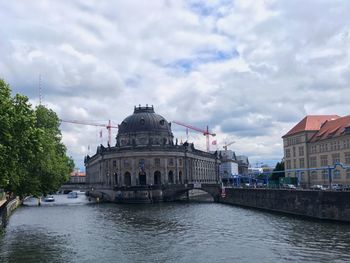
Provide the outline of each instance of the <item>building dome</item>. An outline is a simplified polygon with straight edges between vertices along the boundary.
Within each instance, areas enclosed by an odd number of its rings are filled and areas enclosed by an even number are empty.
[[[155,145],[159,145],[172,144],[173,137],[171,129],[171,123],[168,123],[166,119],[160,115],[156,114],[153,107],[146,106],[144,107],[139,106],[134,108],[134,113],[126,118],[122,121],[118,128],[117,142],[117,146],[121,147],[130,146]]]

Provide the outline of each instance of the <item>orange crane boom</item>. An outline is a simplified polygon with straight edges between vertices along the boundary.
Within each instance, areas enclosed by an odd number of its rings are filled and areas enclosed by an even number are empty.
[[[60,119],[61,122],[76,124],[85,125],[94,126],[103,127],[107,128],[108,132],[108,144],[111,145],[111,139],[112,135],[111,129],[114,128],[118,128],[118,126],[113,126],[112,127],[111,122],[109,119],[107,126],[106,124],[92,123],[83,121],[71,120],[66,120]]]
[[[171,122],[181,126],[188,128],[186,129],[191,129],[201,133],[205,136],[206,136],[206,149],[208,153],[210,151],[209,136],[216,136],[216,134],[211,132],[209,132],[209,129],[207,125],[206,130],[204,130],[200,128],[195,127],[191,125],[186,124],[178,121],[173,121]]]

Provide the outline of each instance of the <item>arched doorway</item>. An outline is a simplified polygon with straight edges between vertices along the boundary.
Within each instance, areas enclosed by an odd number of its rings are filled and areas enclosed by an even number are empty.
[[[124,175],[124,182],[125,186],[131,186],[131,176],[129,172],[126,172]]]
[[[169,184],[173,184],[174,182],[174,174],[172,170],[170,172],[169,170],[168,177],[168,182]]]
[[[161,172],[159,171],[155,171],[154,174],[154,185],[160,185],[161,183]]]
[[[142,185],[146,185],[147,183],[146,177],[146,173],[144,172],[140,172],[139,175],[139,184]]]
[[[116,171],[114,174],[114,184],[117,185],[118,185],[118,175]]]
[[[179,171],[179,183],[182,184],[183,183],[182,176],[182,171]]]

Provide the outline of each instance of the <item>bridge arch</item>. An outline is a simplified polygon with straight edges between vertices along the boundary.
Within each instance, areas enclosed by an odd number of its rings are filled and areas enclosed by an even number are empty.
[[[216,202],[219,200],[221,193],[221,185],[217,184],[201,184],[201,186],[199,187],[195,187],[195,184],[189,184],[185,187],[180,189],[178,189],[174,195],[175,197],[175,199],[186,194],[188,195],[189,191],[194,190],[200,190],[207,193],[213,198],[214,202]]]

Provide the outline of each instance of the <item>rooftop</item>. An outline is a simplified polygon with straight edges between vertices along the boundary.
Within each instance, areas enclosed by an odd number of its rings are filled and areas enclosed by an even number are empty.
[[[339,136],[349,132],[350,135],[350,131],[349,129],[350,125],[350,115],[342,117],[340,117],[334,120],[331,120],[324,123],[320,129],[310,140],[310,142],[314,142]]]
[[[296,125],[286,134],[281,138],[288,136],[289,136],[305,131],[316,131],[320,130],[322,124],[326,123],[325,122],[337,119],[341,117],[337,115],[308,115],[304,118]]]

